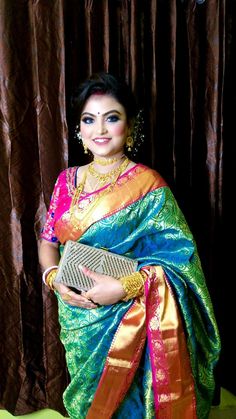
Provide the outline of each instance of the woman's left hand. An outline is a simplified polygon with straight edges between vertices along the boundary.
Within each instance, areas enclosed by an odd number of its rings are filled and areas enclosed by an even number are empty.
[[[108,305],[116,303],[125,297],[126,293],[122,285],[118,280],[113,277],[102,274],[97,273],[81,265],[80,268],[86,276],[90,277],[95,283],[94,287],[85,293],[82,294],[87,298],[100,305]]]

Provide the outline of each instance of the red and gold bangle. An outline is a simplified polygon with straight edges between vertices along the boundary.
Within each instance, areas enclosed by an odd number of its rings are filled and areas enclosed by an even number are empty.
[[[130,275],[123,277],[119,279],[126,293],[126,296],[121,300],[123,301],[127,301],[133,298],[143,295],[144,291],[144,284],[147,277],[146,273],[142,271],[138,271],[140,272],[135,272]]]

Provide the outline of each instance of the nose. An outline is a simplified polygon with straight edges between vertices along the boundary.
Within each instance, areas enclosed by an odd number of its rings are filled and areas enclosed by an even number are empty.
[[[99,135],[106,133],[107,131],[106,125],[103,119],[104,118],[98,118],[97,121],[97,130],[98,134],[101,134]]]

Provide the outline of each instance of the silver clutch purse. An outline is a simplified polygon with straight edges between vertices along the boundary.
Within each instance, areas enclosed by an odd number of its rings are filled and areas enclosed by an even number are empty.
[[[118,279],[119,278],[130,274],[137,270],[137,261],[130,258],[118,255],[105,250],[93,247],[69,240],[66,243],[59,264],[55,282],[61,283],[81,291],[86,291],[93,287],[94,283],[92,279],[88,277],[79,269],[79,265],[83,265],[96,272],[108,275]]]

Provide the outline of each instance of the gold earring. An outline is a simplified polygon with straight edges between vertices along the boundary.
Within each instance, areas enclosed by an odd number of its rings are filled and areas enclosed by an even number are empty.
[[[84,154],[88,154],[88,149],[87,145],[83,142]]]
[[[133,148],[134,142],[133,137],[129,136],[128,136],[126,140],[126,145],[128,148],[129,153],[131,150],[132,152],[132,146]]]

